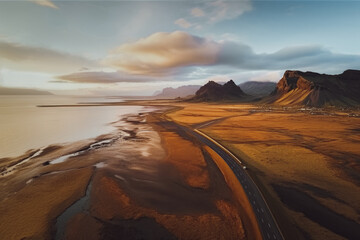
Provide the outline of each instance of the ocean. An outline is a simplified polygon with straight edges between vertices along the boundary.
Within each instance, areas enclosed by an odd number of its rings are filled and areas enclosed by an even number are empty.
[[[0,158],[19,156],[31,149],[38,149],[53,144],[58,144],[71,142],[95,137],[112,131],[116,128],[110,124],[120,119],[122,115],[137,113],[144,108],[140,106],[105,106],[83,107],[37,107],[37,105],[49,105],[74,104],[86,102],[118,102],[122,100],[96,97],[79,97],[57,96],[50,96],[0,96]]]

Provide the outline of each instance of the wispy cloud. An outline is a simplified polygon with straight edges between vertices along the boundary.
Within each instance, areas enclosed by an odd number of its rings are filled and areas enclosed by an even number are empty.
[[[48,0],[30,0],[30,1],[35,3],[36,4],[46,7],[57,9],[58,9],[58,6],[53,3],[52,1]]]
[[[196,7],[197,8],[192,8],[191,11],[191,15],[195,17],[201,17],[205,16],[205,15],[204,11],[200,8]]]
[[[188,22],[188,21],[183,18],[179,18],[181,19],[177,19],[175,22],[175,24],[181,27],[186,29],[192,26],[192,24]]]
[[[244,13],[252,10],[252,4],[250,0],[235,1],[231,1],[217,0],[218,1],[204,2],[197,7],[195,7],[189,10],[188,15],[173,22],[183,28],[187,28],[191,27],[198,28],[204,25],[208,24],[212,24],[226,20],[234,19],[238,17]],[[179,21],[183,22],[187,24],[179,24],[178,20]]]
[[[239,1],[225,1],[219,0],[214,2],[208,3],[208,4],[206,8],[209,13],[208,15],[210,19],[208,19],[210,23],[213,23],[236,18],[246,12],[252,10],[252,6],[251,1],[247,0]]]
[[[4,68],[13,69],[23,71],[40,72],[57,73],[72,72],[76,71],[81,68],[86,67],[95,67],[99,65],[96,62],[86,58],[50,49],[39,47],[27,46],[12,42],[0,40],[0,65]]]
[[[78,72],[70,74],[58,76],[57,79],[61,80],[56,82],[62,82],[85,83],[108,84],[126,82],[128,83],[131,82],[153,82],[158,80],[150,77],[142,76],[130,75],[125,73],[117,72],[108,72],[101,71],[97,72]]]

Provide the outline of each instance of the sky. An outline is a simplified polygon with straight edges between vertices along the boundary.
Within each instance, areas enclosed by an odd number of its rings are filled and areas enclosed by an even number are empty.
[[[85,95],[151,95],[156,91],[166,87],[176,87],[184,85],[203,84],[210,80],[223,82],[232,79],[237,83],[248,81],[278,81],[285,70],[317,71],[321,73],[338,74],[347,69],[360,69],[360,1],[253,1],[249,0],[237,1],[187,1],[183,0],[151,1],[84,1],[47,0],[7,1],[0,0],[0,86],[43,89],[58,94]]]

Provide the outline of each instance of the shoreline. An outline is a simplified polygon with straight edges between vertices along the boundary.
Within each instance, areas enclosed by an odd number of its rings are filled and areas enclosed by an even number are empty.
[[[91,142],[85,141],[67,145],[68,153],[84,152],[78,155],[70,156],[66,161],[55,164],[46,164],[44,160],[39,166],[48,168],[44,175],[52,176],[51,172],[58,173],[65,173],[75,168],[80,170],[90,166],[94,169],[91,174],[94,184],[91,191],[91,199],[89,209],[72,217],[70,221],[71,225],[64,234],[70,234],[75,239],[81,236],[74,229],[85,229],[84,221],[94,225],[94,235],[105,234],[103,228],[112,229],[108,234],[121,225],[123,228],[119,234],[128,233],[130,226],[140,232],[146,231],[145,222],[157,229],[157,234],[169,236],[179,236],[189,223],[195,224],[201,218],[210,225],[218,221],[219,229],[245,240],[248,235],[249,226],[241,212],[230,189],[218,167],[213,168],[214,161],[203,147],[190,136],[174,127],[174,122],[193,128],[199,128],[219,142],[244,161],[248,168],[248,172],[257,184],[275,216],[286,238],[301,239],[317,232],[317,228],[307,226],[312,219],[299,219],[296,214],[298,210],[288,204],[288,198],[278,197],[278,189],[289,191],[289,186],[298,194],[307,194],[321,211],[331,211],[332,197],[334,193],[323,195],[314,195],[318,190],[325,191],[318,185],[310,185],[304,190],[298,187],[296,181],[290,185],[292,179],[280,180],[271,175],[271,165],[262,166],[266,163],[258,160],[267,154],[253,156],[237,146],[257,147],[260,141],[265,141],[270,144],[275,144],[279,141],[289,144],[288,136],[281,136],[286,132],[269,128],[269,137],[264,130],[273,123],[267,123],[258,130],[251,128],[247,130],[243,124],[258,124],[252,120],[272,117],[283,118],[290,124],[301,116],[308,121],[357,121],[357,117],[339,112],[329,112],[329,114],[315,114],[298,109],[271,108],[249,105],[187,103],[159,100],[161,101],[133,101],[116,103],[122,105],[134,105],[155,107],[151,112],[131,114],[112,124],[119,124],[116,131],[125,134],[116,141],[110,141],[118,136],[109,134],[98,137]],[[55,145],[43,150],[46,154],[38,156],[23,164],[28,170],[32,161],[58,156],[59,150]],[[345,206],[341,208],[341,214],[334,211],[331,216],[340,216],[344,225],[351,221],[355,213],[350,213]],[[220,234],[200,224],[198,228],[205,234]],[[38,181],[42,174],[27,180],[25,186]],[[103,147],[91,149],[91,144],[106,141]],[[346,196],[333,199],[346,204]],[[188,231],[189,236],[201,236],[199,232]],[[228,218],[241,219],[236,223],[228,223]],[[124,222],[120,219],[144,219],[139,221]],[[121,210],[111,207],[115,204],[125,207]],[[308,205],[303,205],[302,211],[308,212]],[[326,230],[319,228],[329,236],[334,236]],[[316,221],[321,225],[323,220],[319,216]],[[299,222],[307,223],[306,228],[302,227]],[[345,168],[342,172],[343,176],[348,176]],[[228,186],[220,191],[219,185]],[[243,226],[236,231],[234,225]],[[232,208],[233,215],[229,215],[228,210]],[[358,131],[355,125],[351,125],[354,131]],[[327,170],[328,166],[324,165],[324,175]],[[219,219],[228,226],[220,225]],[[217,193],[225,191],[222,197]],[[187,159],[197,159],[194,163]],[[278,135],[278,140],[271,140]],[[322,165],[322,158],[317,157]],[[246,143],[248,137],[251,144]],[[108,220],[115,217],[116,221]],[[241,135],[235,135],[240,130]],[[183,199],[180,204],[177,199]],[[99,188],[99,184],[106,187]],[[277,158],[282,155],[273,155]],[[254,142],[250,140],[259,138]],[[248,132],[242,132],[245,128]],[[188,155],[191,151],[194,155]],[[220,183],[214,185],[214,181]],[[278,164],[274,158],[273,162]],[[62,169],[57,169],[60,165]],[[313,184],[318,184],[315,180]],[[28,153],[33,154],[37,151]]]
[[[199,230],[194,229],[186,234],[190,237],[216,234],[221,239],[221,232],[230,238],[236,236],[241,239],[246,239],[244,231],[238,211],[230,190],[226,190],[227,194],[218,195],[217,191],[224,188],[225,181],[220,188],[213,189],[213,177],[220,182],[224,180],[220,172],[212,167],[208,170],[209,159],[203,163],[206,170],[200,170],[197,165],[197,156],[194,163],[186,167],[176,160],[175,155],[169,158],[169,153],[173,151],[176,144],[166,145],[164,141],[163,131],[170,131],[166,141],[173,139],[180,144],[190,144],[194,147],[200,149],[198,145],[172,131],[156,129],[160,120],[153,122],[150,118],[157,114],[162,114],[166,111],[170,112],[180,108],[163,105],[149,113],[130,114],[115,123],[117,131],[94,138],[67,144],[60,147],[53,145],[44,148],[43,152],[23,164],[11,175],[0,178],[0,185],[4,186],[0,194],[4,200],[0,202],[0,210],[6,207],[10,209],[2,218],[13,219],[10,226],[0,225],[0,236],[19,236],[23,234],[35,236],[55,236],[54,221],[75,204],[84,196],[88,185],[88,180],[84,181],[74,180],[82,176],[71,174],[79,171],[85,174],[83,179],[93,179],[91,191],[89,208],[84,212],[78,213],[68,218],[70,222],[63,234],[68,238],[75,239],[86,232],[78,233],[74,232],[72,228],[84,228],[84,222],[90,221],[97,226],[108,226],[108,209],[112,204],[102,205],[101,201],[122,201],[123,197],[131,202],[130,209],[123,212],[125,219],[136,213],[134,217],[141,213],[143,217],[155,220],[161,224],[155,227],[157,234],[179,236],[185,233],[182,229],[201,220],[207,224],[198,226]],[[17,221],[18,196],[42,194],[38,190],[41,184],[43,189],[49,181],[44,182],[45,178],[59,181],[63,175],[77,183],[71,187],[80,187],[79,194],[71,196],[63,193],[61,197],[56,197],[62,203],[57,207],[51,204],[51,214],[47,213],[46,206],[37,206],[44,210],[38,210],[39,218],[45,228],[39,228],[26,224],[24,232],[11,232],[17,228]],[[182,174],[188,171],[210,171],[210,185],[198,185],[194,172],[187,176]],[[91,149],[91,144],[115,138],[119,139],[98,148]],[[112,189],[116,186],[117,191],[98,193],[107,189],[107,184],[112,184]],[[153,205],[155,196],[156,201],[162,202],[165,195],[169,202],[165,205],[159,204]],[[61,156],[72,155],[56,164],[49,164]],[[34,207],[35,201],[41,202],[38,197],[32,197],[27,204]],[[105,234],[104,230],[95,227],[94,235]],[[70,186],[53,184],[53,187],[64,189],[64,192]],[[143,190],[142,184],[148,184],[152,193]],[[56,192],[49,192],[48,199],[56,196]],[[167,195],[160,194],[159,189],[166,189]],[[239,219],[234,223],[229,222],[229,218]],[[133,222],[131,226],[138,228],[138,223]],[[218,229],[208,227],[216,223]],[[24,209],[25,220],[29,209]],[[121,190],[123,192],[118,197],[116,192]],[[123,137],[118,137],[119,131],[123,133]],[[93,216],[106,222],[94,220]],[[146,232],[146,227],[137,230]],[[182,203],[177,200],[181,195]],[[120,224],[112,221],[111,224]],[[99,184],[104,187],[99,188]],[[122,230],[127,232],[126,228]]]

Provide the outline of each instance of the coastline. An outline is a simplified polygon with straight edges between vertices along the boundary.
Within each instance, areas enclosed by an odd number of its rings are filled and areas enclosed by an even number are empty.
[[[18,157],[2,159],[1,166],[0,184],[1,188],[0,195],[0,209],[3,214],[0,217],[0,237],[10,239],[19,237],[19,238],[31,236],[49,238],[52,233],[54,219],[75,202],[83,196],[90,176],[93,175],[96,168],[101,168],[103,161],[100,159],[95,159],[92,155],[100,150],[121,142],[141,141],[143,139],[134,135],[136,128],[132,129],[127,126],[126,118],[131,118],[141,116],[145,113],[139,113],[134,115],[130,114],[119,120],[113,123],[116,128],[113,132],[101,135],[95,138],[88,139],[59,145],[57,144],[50,145],[42,149],[30,150]],[[22,206],[21,198],[28,199],[25,210]],[[39,225],[32,224],[34,217],[39,218]],[[57,159],[67,155],[71,155],[62,161],[56,162]],[[100,145],[96,144],[113,138],[113,141]],[[49,207],[45,204],[38,204],[49,201]],[[24,231],[17,231],[21,225]],[[86,161],[81,162],[77,161],[86,158]],[[61,202],[52,202],[53,198]],[[66,181],[61,184],[61,179]],[[62,189],[68,193],[61,192]],[[55,187],[56,191],[51,190]]]
[[[200,146],[178,132],[167,128],[166,122],[156,117],[164,114],[165,109],[169,112],[180,109],[166,104],[143,104],[149,106],[156,106],[159,110],[154,110],[150,113],[131,114],[114,123],[117,131],[90,139],[58,146],[54,145],[44,148],[39,154],[24,163],[10,175],[0,177],[1,194],[0,210],[5,213],[0,217],[0,236],[4,238],[40,237],[61,239],[60,235],[70,239],[77,239],[91,234],[92,238],[117,234],[139,236],[129,230],[135,228],[141,234],[156,234],[152,237],[159,237],[191,239],[195,236],[202,237],[215,237],[219,239],[246,239],[248,234],[244,228],[239,205],[227,185],[223,176],[210,157]],[[68,222],[60,228],[65,230],[60,234],[56,231],[57,219],[64,219],[63,214],[69,214],[69,210],[75,214],[67,217]],[[182,157],[176,149],[181,146],[193,148],[197,155]],[[88,200],[85,209],[79,210],[77,206],[85,196]],[[19,205],[21,198],[28,199],[27,204],[22,207]],[[35,217],[40,220],[38,225],[30,224]],[[47,205],[42,202],[48,199],[56,199]],[[90,230],[86,230],[86,223],[95,227]],[[95,148],[90,147],[104,141],[105,145],[99,145]],[[150,225],[155,230],[151,233],[147,232]],[[20,224],[25,231],[17,231]],[[64,156],[71,155],[59,161],[54,161]],[[195,159],[191,162],[183,163],[188,159]],[[74,231],[74,229],[83,229],[84,231]],[[5,226],[6,219],[11,221]],[[19,216],[20,208],[23,215]],[[198,178],[199,170],[202,174]],[[30,152],[27,157],[34,153]]]

